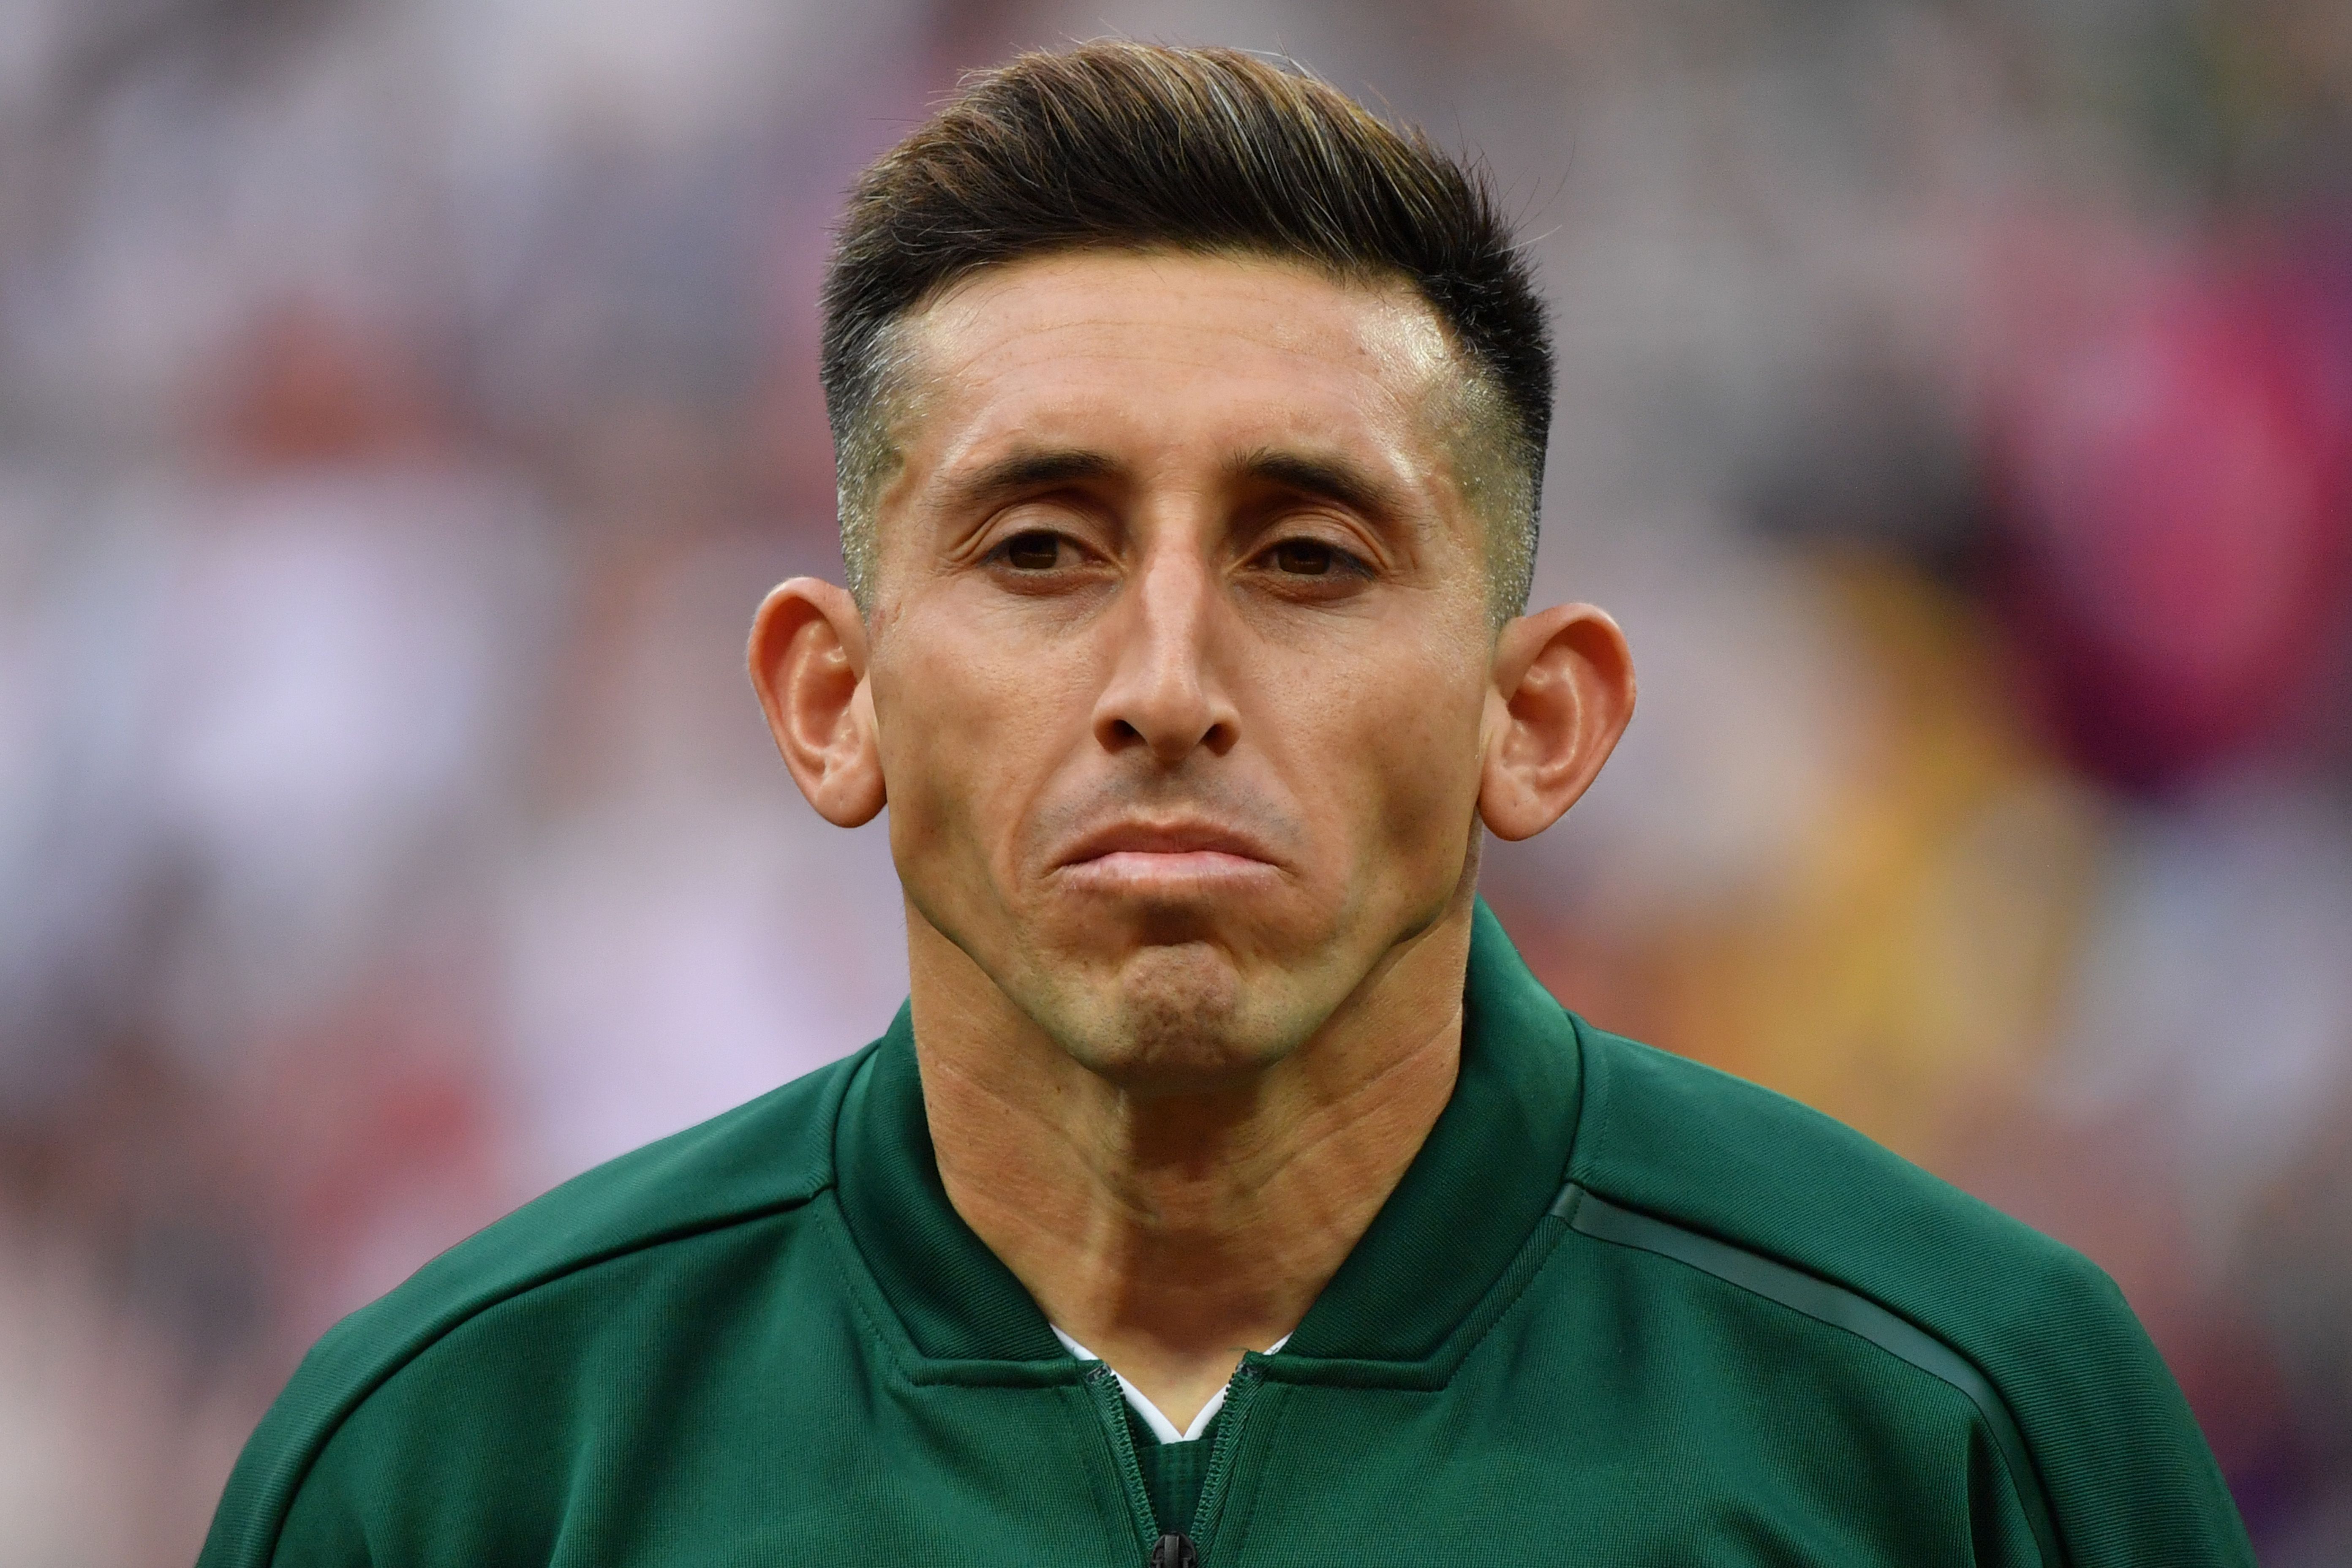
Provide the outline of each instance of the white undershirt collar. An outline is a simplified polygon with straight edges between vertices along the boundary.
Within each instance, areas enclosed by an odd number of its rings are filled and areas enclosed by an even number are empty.
[[[1198,1413],[1188,1428],[1181,1430],[1125,1376],[1113,1368],[1127,1403],[1143,1420],[1161,1444],[1198,1440],[1226,1401],[1227,1387],[1220,1387]],[[1071,1355],[1080,1360],[1100,1362],[1100,1358],[1055,1325],[1048,1325]],[[1287,1333],[1275,1342],[1265,1354],[1279,1352],[1291,1336]]]

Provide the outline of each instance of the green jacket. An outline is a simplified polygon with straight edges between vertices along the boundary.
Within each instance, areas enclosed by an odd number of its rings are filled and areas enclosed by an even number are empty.
[[[323,1337],[254,1436],[227,1487],[200,1567],[765,1564],[1142,1565],[1161,1529],[1189,1529],[1205,1564],[2090,1565],[2251,1564],[2243,1530],[2181,1395],[2112,1283],[2091,1264],[1816,1114],[1740,1081],[1591,1029],[1538,986],[1482,904],[1471,952],[1459,1086],[1398,1188],[1280,1354],[1246,1356],[1199,1464],[1142,1464],[1113,1377],[1065,1353],[1035,1304],[948,1205],[929,1145],[907,1014],[870,1047],[722,1117],[590,1172],[455,1248]]]

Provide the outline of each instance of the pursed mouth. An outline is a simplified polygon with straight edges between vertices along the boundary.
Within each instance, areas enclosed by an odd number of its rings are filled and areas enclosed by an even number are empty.
[[[1207,871],[1278,866],[1278,861],[1269,847],[1250,835],[1214,823],[1118,823],[1083,836],[1053,863],[1055,870],[1128,864],[1140,868],[1156,866]]]

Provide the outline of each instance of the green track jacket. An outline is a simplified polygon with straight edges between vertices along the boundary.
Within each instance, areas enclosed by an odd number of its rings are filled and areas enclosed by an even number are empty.
[[[2180,1394],[2111,1281],[2087,1261],[1807,1110],[1738,1080],[1595,1030],[1562,1010],[1528,973],[1482,903],[1471,952],[1459,1086],[1397,1190],[1280,1354],[1246,1356],[1217,1423],[1188,1518],[1158,1521],[1114,1378],[1066,1354],[1033,1300],[948,1205],[929,1142],[908,1015],[870,1047],[724,1116],[590,1172],[455,1248],[323,1337],[254,1436],[226,1489],[200,1567],[466,1568],[849,1564],[1140,1568],[1163,1529],[1187,1529],[1209,1568],[1273,1565],[2077,1565],[2104,1568],[2252,1563],[2241,1523]]]

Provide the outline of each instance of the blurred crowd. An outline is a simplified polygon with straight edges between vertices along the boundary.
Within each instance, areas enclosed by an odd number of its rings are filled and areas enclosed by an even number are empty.
[[[904,933],[882,828],[829,829],[793,793],[740,672],[743,633],[763,587],[793,571],[838,572],[814,296],[841,191],[970,65],[1100,32],[1278,50],[1481,158],[1521,223],[1557,310],[1561,375],[1537,594],[1608,605],[1634,643],[1643,707],[1613,766],[1566,824],[1526,846],[1489,845],[1486,889],[1548,984],[1594,1022],[1713,1062],[1816,1104],[2093,1257],[2118,1279],[2185,1385],[2273,1568],[2352,1561],[2352,12],[2338,0],[1189,0],[1078,6],[1037,0],[14,0],[0,8],[0,1535],[10,1564],[111,1568],[190,1558],[237,1446],[310,1338],[439,1249],[552,1183],[846,1052],[881,1030],[903,990]]]

